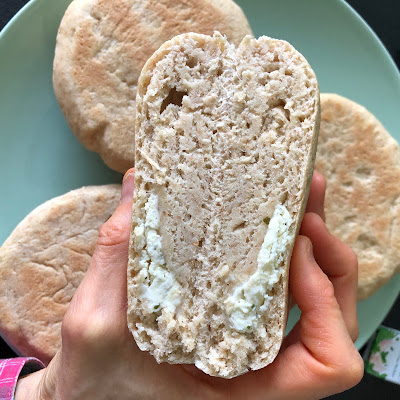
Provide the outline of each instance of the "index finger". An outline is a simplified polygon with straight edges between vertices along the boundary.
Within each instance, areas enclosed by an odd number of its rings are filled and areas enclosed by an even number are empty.
[[[307,236],[311,241],[313,245],[315,258],[324,273],[328,276],[334,287],[335,295],[343,315],[344,320],[351,336],[354,341],[357,339],[358,333],[357,308],[357,288],[358,284],[357,263],[357,259],[353,251],[346,245],[338,239],[329,233],[326,226],[319,216],[309,213],[304,216],[301,228],[301,234]]]

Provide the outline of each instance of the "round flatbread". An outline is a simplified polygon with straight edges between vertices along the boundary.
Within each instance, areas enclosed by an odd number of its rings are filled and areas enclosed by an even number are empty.
[[[178,36],[167,42],[148,60],[140,75],[137,102],[135,188],[128,270],[128,325],[140,349],[148,351],[160,362],[195,364],[202,371],[213,376],[232,378],[248,371],[263,368],[274,360],[281,346],[286,324],[289,266],[293,246],[303,215],[313,171],[319,124],[319,93],[317,79],[307,60],[287,42],[262,36],[257,40],[247,36],[237,48],[216,32],[213,37],[191,33]]]
[[[176,35],[190,31],[207,34],[212,34],[215,29],[226,35],[231,42],[239,44],[243,37],[251,32],[248,22],[241,9],[232,0],[156,0],[76,0],[71,3],[64,16],[58,32],[54,63],[53,85],[57,99],[69,125],[84,146],[90,150],[98,152],[108,166],[116,171],[124,172],[134,165],[134,147],[135,103],[138,77],[145,62],[163,43]]]
[[[381,124],[369,111],[360,105],[343,97],[333,94],[321,94],[321,123],[316,162],[316,169],[325,175],[327,182],[327,189],[325,207],[327,225],[331,232],[349,245],[357,254],[359,265],[359,279],[358,298],[363,299],[371,295],[388,281],[396,272],[400,271],[400,188],[400,150],[398,145]]]
[[[96,244],[99,228],[112,214],[119,203],[121,185],[106,185],[81,188],[50,200],[33,210],[15,229],[0,249],[0,334],[18,354],[25,356],[35,356],[45,362],[49,362],[61,344],[61,323],[65,312],[76,289],[79,285],[88,267]]]

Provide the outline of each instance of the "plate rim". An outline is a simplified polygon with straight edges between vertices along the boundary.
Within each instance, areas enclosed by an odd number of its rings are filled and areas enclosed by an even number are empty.
[[[357,19],[359,24],[373,36],[375,43],[379,46],[381,51],[388,57],[389,63],[395,72],[397,72],[397,76],[399,85],[400,85],[400,64],[398,67],[392,56],[380,38],[365,19],[345,0],[336,0],[351,13],[353,17]],[[35,0],[30,0],[33,1]]]
[[[43,0],[30,0],[20,8],[11,18],[1,30],[0,33],[0,42],[4,36],[11,28],[12,30],[11,25],[19,18],[21,14],[25,13],[29,8],[33,7],[35,3],[42,1]]]

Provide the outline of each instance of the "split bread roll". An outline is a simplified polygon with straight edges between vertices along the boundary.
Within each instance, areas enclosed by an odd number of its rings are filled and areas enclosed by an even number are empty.
[[[210,375],[230,378],[265,366],[273,361],[280,347],[286,323],[288,288],[288,269],[293,245],[304,211],[315,158],[319,120],[319,90],[315,75],[305,58],[286,42],[263,37],[257,40],[247,36],[237,48],[216,32],[213,37],[191,33],[178,36],[165,43],[146,63],[139,80],[137,103],[135,190],[128,272],[128,324],[140,349],[150,351],[158,362],[193,363],[200,369]]]
[[[43,203],[23,219],[0,248],[0,334],[19,355],[36,357],[47,363],[52,359],[61,344],[61,324],[66,310],[89,265],[97,240],[99,227],[111,216],[118,205],[120,197],[121,185],[85,186]]]
[[[69,6],[61,22],[57,37],[53,73],[53,83],[55,94],[61,109],[71,129],[87,149],[97,152],[110,168],[123,173],[134,165],[134,150],[135,102],[138,79],[142,68],[150,56],[166,41],[179,34],[190,32],[211,34],[217,29],[238,45],[244,36],[252,33],[247,20],[240,7],[230,0],[73,0]]]
[[[356,253],[359,265],[358,272],[358,296],[360,300],[369,297],[390,280],[393,275],[400,271],[400,175],[400,147],[373,114],[362,106],[344,97],[334,94],[321,94],[321,123],[316,164],[316,169],[325,175],[327,182],[327,188],[325,206],[326,222],[330,232],[348,244]]]

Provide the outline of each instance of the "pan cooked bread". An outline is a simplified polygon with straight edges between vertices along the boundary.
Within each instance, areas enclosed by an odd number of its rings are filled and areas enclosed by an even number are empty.
[[[371,295],[388,281],[395,273],[400,271],[400,199],[400,150],[398,145],[377,119],[364,107],[344,97],[334,94],[321,94],[321,124],[316,163],[316,169],[325,175],[327,180],[327,188],[325,204],[326,222],[331,232],[349,245],[357,255],[359,264],[358,299],[364,299]]]
[[[61,109],[71,129],[86,148],[99,153],[103,160],[110,168],[123,173],[134,165],[134,142],[135,104],[137,81],[141,70],[146,61],[160,45],[174,36],[186,32],[196,32],[210,34],[216,29],[227,35],[228,39],[238,44],[244,36],[252,33],[247,20],[240,8],[231,0],[73,0],[60,23],[55,53],[53,83],[55,94]]]
[[[237,48],[216,32],[213,37],[191,33],[179,36],[164,44],[147,62],[140,76],[137,100],[135,202],[133,209],[130,254],[128,270],[128,325],[140,348],[151,352],[158,362],[193,363],[207,374],[228,378],[242,374],[249,369],[259,369],[273,361],[280,347],[286,323],[288,270],[292,248],[304,210],[313,169],[319,120],[319,91],[315,75],[305,58],[286,42],[263,37],[257,40],[247,36]]]
[[[76,289],[79,285],[89,265],[96,243],[99,228],[111,216],[118,204],[120,196],[120,185],[96,186],[84,187],[52,199],[39,206],[23,219],[0,248],[0,334],[18,354],[25,356],[34,356],[48,363],[61,345],[61,323],[65,312]]]

